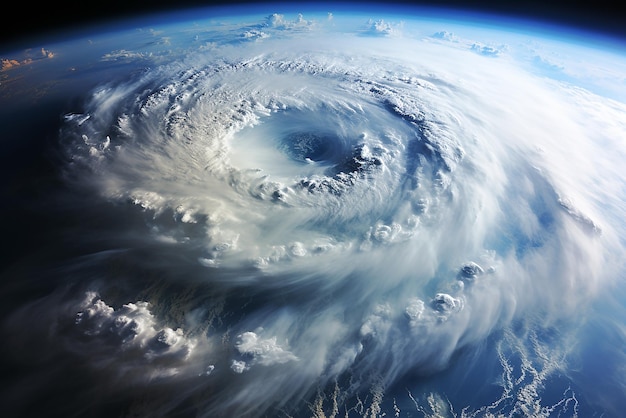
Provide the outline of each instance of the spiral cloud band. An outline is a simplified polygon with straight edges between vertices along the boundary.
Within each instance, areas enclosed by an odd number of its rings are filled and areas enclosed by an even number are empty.
[[[264,415],[367,416],[415,411],[425,415],[483,416],[487,414],[549,416],[555,409],[576,415],[576,389],[562,382],[555,386],[562,396],[553,400],[541,391],[572,357],[582,318],[623,273],[624,231],[614,223],[624,214],[622,162],[626,156],[623,143],[611,141],[626,131],[626,105],[521,67],[504,48],[463,41],[450,32],[433,32],[423,37],[408,36],[408,26],[375,20],[337,38],[330,21],[317,22],[274,15],[258,24],[234,28],[232,39],[203,44],[168,61],[158,58],[126,79],[102,84],[87,97],[81,109],[66,114],[60,138],[68,164],[64,167],[65,184],[94,198],[93,216],[105,211],[103,225],[89,219],[95,234],[72,237],[78,242],[104,249],[68,262],[67,274],[79,283],[14,314],[10,323],[21,324],[38,311],[55,318],[55,356],[74,353],[108,391],[141,411],[160,414],[197,410],[201,416],[260,416]],[[502,370],[500,382],[481,382],[501,389],[481,407],[451,394],[404,383],[413,375],[421,382],[440,374],[467,384],[485,363]]]

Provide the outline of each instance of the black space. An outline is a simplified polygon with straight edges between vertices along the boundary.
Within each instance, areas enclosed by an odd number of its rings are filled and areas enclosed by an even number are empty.
[[[2,14],[4,18],[0,31],[0,49],[2,44],[22,46],[46,36],[51,37],[69,29],[76,31],[87,30],[97,24],[104,24],[108,21],[123,18],[132,18],[148,14],[183,10],[189,8],[212,6],[236,6],[245,10],[251,3],[256,6],[266,4],[279,6],[271,8],[280,13],[280,3],[293,10],[299,4],[325,4],[321,2],[297,0],[277,2],[269,1],[232,0],[228,1],[212,0],[109,0],[97,2],[67,0],[63,2],[12,2],[5,6]],[[405,0],[375,1],[371,0],[351,1],[341,3],[349,3],[357,10],[364,7],[391,7],[395,4],[410,6],[452,7],[483,12],[492,12],[524,18],[531,18],[595,31],[607,35],[623,38],[626,46],[626,13],[622,11],[623,2],[612,0],[599,0],[580,2],[572,0]],[[339,2],[327,2],[330,9]]]

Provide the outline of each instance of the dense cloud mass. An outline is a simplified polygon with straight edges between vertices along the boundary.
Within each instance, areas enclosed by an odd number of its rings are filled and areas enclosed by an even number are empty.
[[[575,389],[559,386],[562,396],[555,400],[539,392],[555,374],[564,374],[584,318],[623,274],[623,177],[620,172],[626,149],[617,139],[626,132],[626,105],[532,73],[504,58],[508,48],[471,42],[465,47],[453,33],[442,31],[422,40],[405,36],[405,24],[370,19],[355,33],[335,39],[316,21],[273,15],[260,24],[241,28],[235,41],[210,46],[99,86],[87,97],[81,109],[66,113],[61,133],[64,184],[98,202],[85,217],[111,219],[71,237],[86,247],[105,248],[59,267],[74,283],[15,312],[6,325],[29,341],[21,325],[43,313],[36,331],[50,339],[54,357],[71,353],[98,383],[142,413],[197,413],[201,416],[285,415],[358,416],[414,410],[424,416],[489,414],[548,416],[555,411],[577,414]],[[406,378],[426,379],[463,361],[466,381],[486,364],[501,368],[498,394],[482,406],[459,404],[434,388],[420,396]],[[167,388],[167,398],[152,396]]]

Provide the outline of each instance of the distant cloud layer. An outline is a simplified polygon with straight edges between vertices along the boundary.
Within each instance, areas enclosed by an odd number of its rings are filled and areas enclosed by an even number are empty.
[[[3,71],[20,66],[31,64],[36,60],[50,58],[54,58],[54,53],[44,48],[40,48],[40,55],[34,54],[30,51],[25,52],[26,57],[21,59],[7,58],[1,58],[1,70]]]

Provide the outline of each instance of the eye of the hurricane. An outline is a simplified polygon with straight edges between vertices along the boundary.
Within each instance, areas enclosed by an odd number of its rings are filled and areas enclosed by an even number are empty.
[[[282,151],[288,156],[297,162],[305,163],[334,164],[337,162],[338,147],[342,140],[330,134],[307,132],[294,132],[281,139],[282,143]]]
[[[251,171],[277,179],[288,180],[315,175],[333,175],[339,169],[339,165],[350,157],[355,141],[343,131],[335,132],[327,128],[334,125],[332,121],[308,120],[302,113],[292,114],[286,112],[273,115],[257,124],[234,133],[230,141],[230,161],[234,168],[245,171]]]

